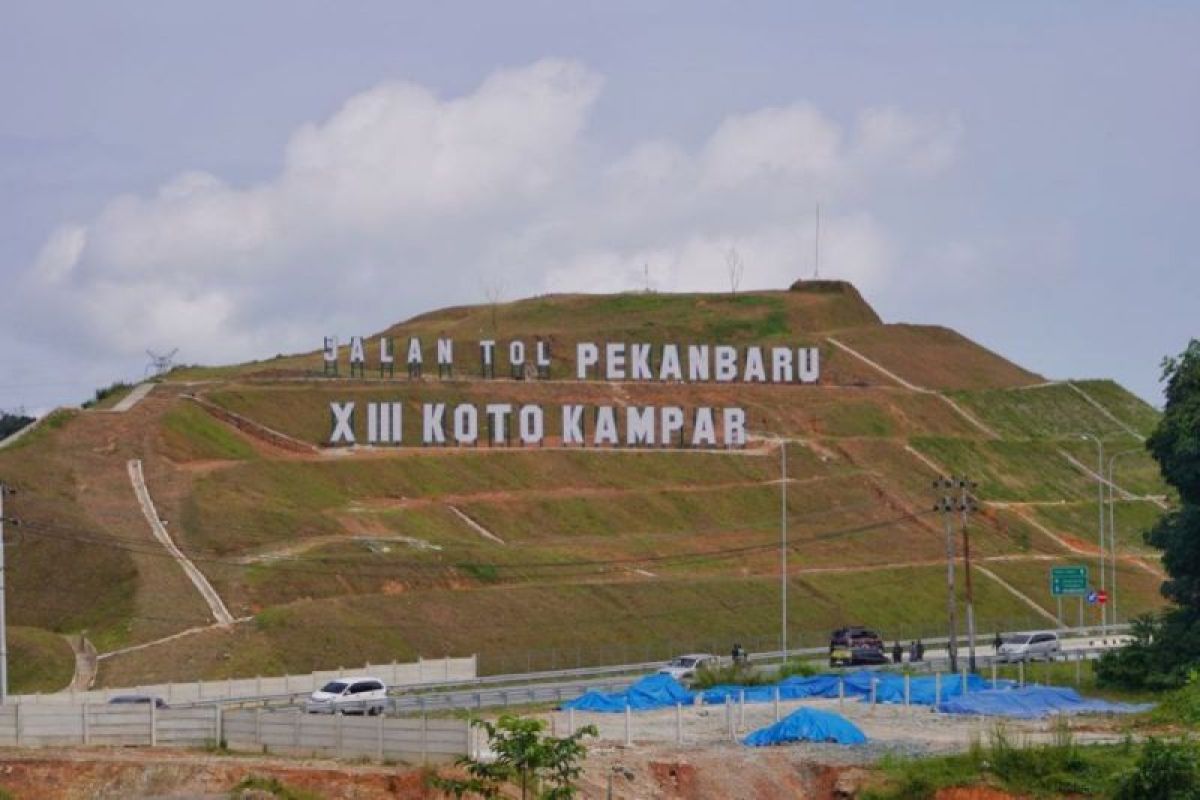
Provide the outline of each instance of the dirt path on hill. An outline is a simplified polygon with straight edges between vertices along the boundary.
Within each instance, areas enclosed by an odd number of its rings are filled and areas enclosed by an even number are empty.
[[[66,690],[71,691],[85,691],[91,688],[95,680],[97,669],[97,653],[94,646],[85,636],[69,634],[64,636],[70,645],[75,656],[75,668],[72,680]]]
[[[203,624],[207,618],[207,607],[173,561],[154,551],[162,547],[152,534],[130,482],[126,463],[131,459],[146,459],[157,467],[146,472],[150,481],[164,467],[165,459],[155,455],[159,448],[159,419],[175,402],[169,392],[155,391],[125,413],[117,414],[101,411],[85,411],[77,415],[56,437],[63,458],[71,463],[77,507],[86,515],[79,523],[90,537],[110,536],[123,543],[135,570],[132,614],[124,640],[131,643],[157,639],[190,625]]]
[[[826,340],[848,354],[856,358],[906,389],[919,393],[934,395],[949,406],[952,410],[978,430],[990,438],[996,439],[1000,438],[996,432],[945,394],[941,392],[918,386],[904,379],[875,361],[833,337],[829,335]]]
[[[149,382],[145,382],[136,386],[123,398],[110,409],[108,413],[125,413],[129,411],[133,408],[153,390],[156,384]]]
[[[146,485],[141,460],[134,459],[126,463],[130,480],[145,518],[155,538],[174,559],[203,598],[209,607],[216,622],[220,624],[228,624],[233,621],[233,617],[216,591],[206,577],[178,547],[168,533],[155,507]]]

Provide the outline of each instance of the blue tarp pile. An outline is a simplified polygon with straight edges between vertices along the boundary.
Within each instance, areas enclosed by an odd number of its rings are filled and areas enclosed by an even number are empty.
[[[753,732],[743,739],[744,744],[750,746],[770,746],[799,741],[822,742],[829,742],[847,745],[863,743],[868,740],[860,729],[843,717],[835,713],[809,708],[801,708],[776,723]]]
[[[1035,718],[1058,714],[1097,713],[1135,713],[1149,709],[1153,704],[1116,703],[1103,700],[1083,698],[1075,690],[1063,687],[1043,686],[1029,686],[1024,688],[1004,690],[984,691],[954,698],[939,705],[938,710],[945,713],[987,715],[1027,718]]]
[[[944,701],[961,696],[963,692],[963,681],[961,675],[943,674],[940,679],[940,697],[936,697],[939,690],[939,680],[934,676],[910,677],[910,703],[914,705],[933,705],[939,700]],[[879,680],[876,689],[876,702],[883,704],[902,704],[904,700],[904,676],[883,673],[878,675]],[[966,679],[967,695],[994,689],[1010,688],[1016,685],[1014,681],[998,680],[994,683],[971,673]],[[864,702],[869,702],[869,688],[868,695],[864,697]]]
[[[625,692],[608,694],[593,690],[577,698],[562,705],[563,709],[572,708],[576,710],[607,713],[616,713],[623,712],[627,706],[633,711],[648,710],[674,706],[678,703],[689,704],[694,702],[694,695],[669,675],[655,674],[641,679]]]

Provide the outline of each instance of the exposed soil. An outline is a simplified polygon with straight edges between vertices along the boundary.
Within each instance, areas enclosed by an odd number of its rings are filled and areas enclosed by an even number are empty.
[[[330,800],[384,800],[430,798],[437,796],[425,788],[423,771],[409,767],[353,766],[327,761],[305,761],[268,758],[207,755],[184,751],[119,749],[77,749],[6,751],[0,755],[0,786],[21,800],[148,800],[152,798],[189,798],[193,800],[229,797],[230,790],[247,777],[273,778],[290,788],[307,790]]]

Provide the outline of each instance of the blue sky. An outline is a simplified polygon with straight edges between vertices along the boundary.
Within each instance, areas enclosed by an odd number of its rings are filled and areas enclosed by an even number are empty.
[[[1110,376],[1157,403],[1159,360],[1197,334],[1196,210],[1200,183],[1200,4],[1022,3],[966,4],[526,3],[8,3],[0,35],[0,409],[79,402],[99,383],[141,375],[147,349],[179,348],[183,361],[214,362],[316,347],[326,332],[367,332],[435,306],[483,301],[485,285],[500,285],[507,298],[560,290],[602,291],[639,288],[645,268],[658,289],[725,289],[723,255],[734,246],[746,261],[745,287],[779,287],[811,270],[812,206],[823,203],[822,274],[854,280],[886,319],[948,325],[1050,378]]]

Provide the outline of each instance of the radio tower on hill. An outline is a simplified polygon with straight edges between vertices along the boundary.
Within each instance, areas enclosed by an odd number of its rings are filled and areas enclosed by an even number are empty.
[[[178,348],[174,348],[169,352],[165,354],[158,354],[150,350],[145,350],[150,360],[146,367],[144,374],[149,374],[153,377],[157,377],[170,371],[174,365],[173,359],[178,352]]]

